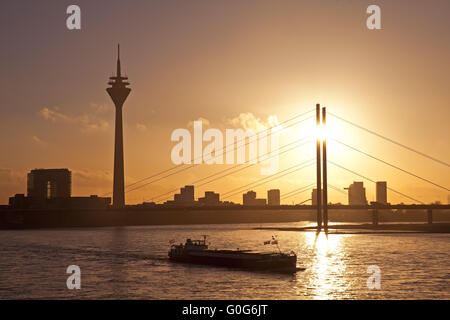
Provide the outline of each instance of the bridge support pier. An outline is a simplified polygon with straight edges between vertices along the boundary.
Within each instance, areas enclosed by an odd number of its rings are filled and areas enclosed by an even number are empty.
[[[378,226],[379,218],[378,213],[378,209],[373,209],[372,212],[372,223],[374,226]]]
[[[432,214],[432,209],[427,209],[427,218],[428,224],[432,224],[433,223],[432,219],[433,221]]]

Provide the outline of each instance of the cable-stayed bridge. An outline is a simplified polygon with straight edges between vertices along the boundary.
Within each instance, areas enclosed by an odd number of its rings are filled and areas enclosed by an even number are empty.
[[[301,161],[281,170],[274,174],[240,186],[220,194],[223,201],[236,195],[276,180],[291,176],[292,174],[316,165],[316,182],[301,186],[282,195],[281,200],[285,200],[306,192],[315,186],[317,190],[317,205],[304,205],[280,206],[284,209],[309,210],[313,209],[317,211],[318,228],[327,227],[328,218],[327,209],[340,210],[367,209],[373,211],[373,222],[378,223],[378,210],[401,209],[410,209],[427,210],[429,223],[432,223],[432,209],[450,209],[450,205],[426,204],[415,195],[410,195],[396,188],[386,187],[389,191],[413,203],[408,205],[402,204],[393,205],[389,204],[372,203],[371,205],[340,205],[328,203],[328,189],[345,194],[343,190],[329,183],[327,175],[327,167],[330,165],[342,171],[370,182],[375,183],[375,179],[338,163],[333,159],[327,159],[327,140],[340,145],[352,152],[357,152],[377,162],[381,165],[389,167],[437,189],[449,192],[449,188],[444,185],[409,170],[402,166],[390,162],[348,143],[332,137],[319,137],[305,136],[281,146],[263,155],[266,159],[288,153],[316,140],[316,156],[305,161]],[[317,104],[316,109],[312,109],[294,116],[281,122],[277,126],[261,130],[257,132],[247,140],[235,141],[237,148],[244,148],[260,136],[265,137],[272,135],[278,130],[290,128],[314,119],[314,111],[316,111],[316,127],[326,127],[326,115],[330,116],[344,124],[365,132],[408,153],[439,165],[443,170],[449,170],[450,164],[443,160],[430,155],[375,131],[360,125],[341,116],[328,112]],[[188,171],[198,166],[196,158],[192,158],[191,164],[185,164],[169,168],[152,174],[126,186],[126,193],[146,188],[155,183]],[[183,183],[180,187],[187,184],[197,187],[201,187],[240,173],[256,165],[255,159],[248,159],[245,163],[237,164],[187,183]],[[180,189],[178,188],[152,196],[149,200],[156,202],[163,202],[171,198],[172,194]],[[213,159],[236,149],[224,146],[221,152],[214,154]],[[305,199],[302,203],[312,200]]]

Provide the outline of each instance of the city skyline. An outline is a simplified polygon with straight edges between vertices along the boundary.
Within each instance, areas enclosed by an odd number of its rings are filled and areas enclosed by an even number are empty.
[[[180,192],[164,198],[164,201],[144,201],[136,205],[152,206],[157,204],[169,206],[182,206],[186,207],[199,205],[212,206],[226,205],[261,206],[272,206],[308,204],[315,206],[317,205],[317,189],[309,186],[286,193],[282,193],[280,189],[267,189],[267,198],[257,198],[257,193],[251,189],[240,189],[236,194],[242,195],[242,202],[237,202],[221,199],[221,194],[211,189],[204,191],[204,196],[195,197],[195,185],[186,185],[180,188]],[[27,175],[27,192],[23,194],[16,194],[9,198],[9,205],[16,209],[33,208],[46,208],[47,205],[45,201],[49,200],[50,207],[55,207],[55,199],[84,199],[86,208],[95,204],[100,200],[105,207],[110,205],[111,197],[98,197],[98,195],[91,195],[83,197],[72,197],[71,194],[72,185],[71,172],[68,168],[62,169],[33,169]],[[367,198],[363,181],[353,181],[348,188],[344,188],[347,192],[347,205],[371,205],[376,203],[383,205],[390,205],[388,188],[386,181],[376,181],[376,198],[372,200]],[[292,198],[298,194],[308,194],[309,190],[311,194],[310,198],[303,196],[304,200],[296,203]],[[328,190],[335,190],[338,188],[329,185]],[[338,202],[327,201],[328,204],[343,204]],[[321,193],[323,198],[323,188]],[[91,202],[93,198],[95,202]],[[77,203],[79,207],[81,203]],[[336,190],[343,193],[343,191]]]
[[[93,194],[103,195],[112,191],[113,118],[114,107],[103,90],[104,79],[113,68],[113,51],[118,41],[124,44],[127,74],[132,75],[134,88],[124,115],[125,186],[170,167],[171,132],[178,127],[192,130],[192,122],[199,119],[209,126],[223,130],[228,127],[263,129],[313,108],[319,102],[332,112],[442,160],[449,159],[448,136],[449,64],[445,56],[447,34],[440,31],[446,20],[432,20],[450,5],[443,2],[421,15],[422,25],[406,14],[401,3],[383,5],[388,13],[382,21],[392,32],[371,33],[359,25],[365,4],[331,5],[325,8],[311,4],[303,5],[319,16],[331,16],[339,21],[345,18],[345,23],[322,23],[320,27],[301,10],[301,5],[293,3],[274,12],[269,5],[250,11],[238,4],[230,6],[222,13],[220,4],[208,4],[211,17],[202,17],[200,8],[189,6],[187,16],[177,12],[178,25],[188,27],[184,32],[166,25],[162,18],[156,18],[157,12],[168,15],[171,5],[137,2],[129,10],[145,12],[155,18],[151,23],[138,14],[129,27],[120,29],[107,19],[97,23],[92,20],[77,34],[57,26],[57,6],[36,8],[41,14],[21,20],[20,26],[11,18],[11,29],[20,30],[14,37],[5,30],[9,45],[3,53],[8,55],[6,70],[8,81],[5,85],[6,108],[2,108],[0,126],[9,136],[0,140],[1,150],[8,150],[0,160],[0,203],[6,203],[14,193],[25,193],[25,174],[32,168],[70,167],[74,177],[73,194],[77,196]],[[450,179],[449,169],[373,138],[330,117],[327,122],[334,137],[445,186]],[[428,185],[329,141],[329,158],[377,181],[388,181],[389,185],[424,202],[447,201],[449,192]],[[140,203],[230,166],[226,165],[203,165],[127,194],[127,204]],[[257,188],[256,192],[273,189],[290,191],[315,181],[314,166]],[[196,198],[211,188],[221,193],[261,178],[258,165],[236,175],[199,189]],[[312,143],[280,156],[280,171],[312,156]],[[342,189],[359,178],[329,165],[328,182]],[[314,119],[288,130],[279,145],[285,145],[313,131]],[[151,46],[128,37],[147,24],[161,29],[144,28],[147,33],[137,33],[144,39],[151,38]],[[100,14],[100,6],[81,1],[80,5],[92,16]],[[118,18],[126,5],[114,2],[107,11]],[[23,13],[21,4],[7,3],[11,16]],[[329,201],[344,202],[346,195],[330,190]],[[375,185],[365,181],[367,199],[375,199]],[[332,42],[333,54],[323,44],[337,36],[343,43]],[[33,87],[26,81],[38,75],[43,80]],[[391,203],[410,202],[400,196],[392,195]],[[412,12],[419,12],[423,5],[415,3],[408,8]],[[103,38],[104,30],[117,30],[117,35]],[[419,48],[413,45],[419,39],[429,45]],[[300,33],[303,40],[293,46],[292,41]],[[269,17],[278,30],[274,32],[267,24]],[[99,42],[98,50],[90,50],[94,40]],[[191,25],[191,17],[197,17],[198,25]],[[70,64],[70,73],[59,64]],[[384,52],[383,42],[391,46]],[[228,199],[237,202],[241,195]],[[26,95],[16,94],[19,87]],[[275,50],[271,43],[283,48]],[[22,123],[19,131],[14,123]],[[232,31],[233,38],[225,37]],[[411,29],[405,35],[403,28]],[[31,33],[29,26],[36,26]]]

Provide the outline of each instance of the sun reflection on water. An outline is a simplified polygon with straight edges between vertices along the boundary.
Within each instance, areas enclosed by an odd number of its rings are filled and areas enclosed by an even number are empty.
[[[315,233],[311,232],[306,234],[306,245],[308,250],[313,255],[309,267],[309,275],[307,280],[308,284],[307,286],[311,293],[314,299],[327,299],[342,298],[347,295],[345,293],[349,286],[348,280],[345,274],[346,268],[346,261],[342,235],[328,235],[323,232],[319,233]]]

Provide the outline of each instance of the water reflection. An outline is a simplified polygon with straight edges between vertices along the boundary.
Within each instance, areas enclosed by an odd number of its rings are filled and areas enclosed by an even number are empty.
[[[329,235],[323,232],[318,233],[308,232],[305,237],[307,249],[312,255],[309,267],[309,275],[307,280],[308,284],[308,289],[312,291],[310,295],[316,299],[328,299],[341,298],[345,297],[349,284],[345,275],[346,265],[345,252],[343,242],[343,235]]]
[[[114,255],[110,262],[110,274],[112,277],[110,288],[113,297],[119,297],[126,296],[128,290],[128,286],[126,286],[127,280],[129,276],[129,270],[126,264],[126,260],[125,260],[120,257],[127,253],[127,232],[126,228],[122,227],[116,227],[111,230],[111,241],[109,244],[109,249]]]

